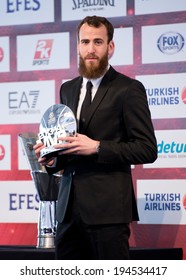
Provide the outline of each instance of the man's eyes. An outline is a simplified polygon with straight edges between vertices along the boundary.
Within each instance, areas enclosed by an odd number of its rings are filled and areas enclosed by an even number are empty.
[[[82,40],[81,43],[84,44],[88,44],[89,43],[88,39],[86,42],[86,40]]]
[[[95,39],[94,44],[99,45],[100,45],[104,42],[101,40],[96,40]],[[86,45],[87,44],[91,43],[90,42],[89,40],[82,40],[81,43]]]
[[[96,45],[100,45],[104,42],[101,40],[96,40],[95,43]]]

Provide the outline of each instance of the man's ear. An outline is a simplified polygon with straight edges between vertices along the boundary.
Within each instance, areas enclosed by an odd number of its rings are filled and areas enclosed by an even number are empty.
[[[114,52],[115,46],[114,42],[112,39],[109,43],[108,48],[108,58],[110,59],[112,56]]]

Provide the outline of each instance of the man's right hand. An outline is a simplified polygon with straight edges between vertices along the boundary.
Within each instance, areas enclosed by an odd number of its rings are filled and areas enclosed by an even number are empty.
[[[36,143],[33,147],[33,151],[34,150],[39,163],[43,166],[52,166],[54,164],[55,160],[55,158],[54,157],[50,158],[42,157],[41,159],[40,154],[41,149],[45,148],[45,147],[42,142],[38,142],[40,143]]]

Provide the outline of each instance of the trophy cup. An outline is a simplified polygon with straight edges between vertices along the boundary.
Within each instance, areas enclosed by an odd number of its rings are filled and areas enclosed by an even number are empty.
[[[56,149],[52,146],[59,143],[58,137],[63,136],[75,136],[77,129],[76,120],[74,115],[70,108],[62,104],[57,104],[59,105],[54,105],[48,108],[41,119],[39,131],[38,135],[34,133],[30,132],[20,134],[19,136],[21,140],[24,151],[30,166],[31,174],[33,180],[40,199],[39,211],[38,226],[38,231],[37,248],[55,248],[54,241],[57,226],[56,215],[56,208],[58,192],[60,181],[62,175],[58,173],[51,175],[48,174],[44,168],[38,162],[33,146],[39,141],[43,143],[45,147],[40,152],[40,157],[55,157],[60,149]]]
[[[56,207],[58,191],[61,175],[57,174],[52,175],[48,175],[44,168],[39,164],[34,151],[33,146],[35,145],[38,138],[37,134],[30,132],[19,134],[19,137],[28,162],[30,167],[31,175],[34,182],[40,200],[39,205],[38,228],[37,244],[37,248],[55,248],[54,241],[57,225],[56,216]]]

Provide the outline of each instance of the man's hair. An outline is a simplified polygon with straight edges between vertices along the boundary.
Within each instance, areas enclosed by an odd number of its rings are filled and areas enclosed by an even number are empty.
[[[95,16],[88,16],[83,19],[80,23],[77,28],[78,39],[79,41],[79,32],[82,25],[86,23],[90,26],[92,26],[98,28],[103,25],[105,26],[107,30],[108,42],[108,43],[113,39],[114,29],[112,24],[104,17],[97,16],[93,15]]]

